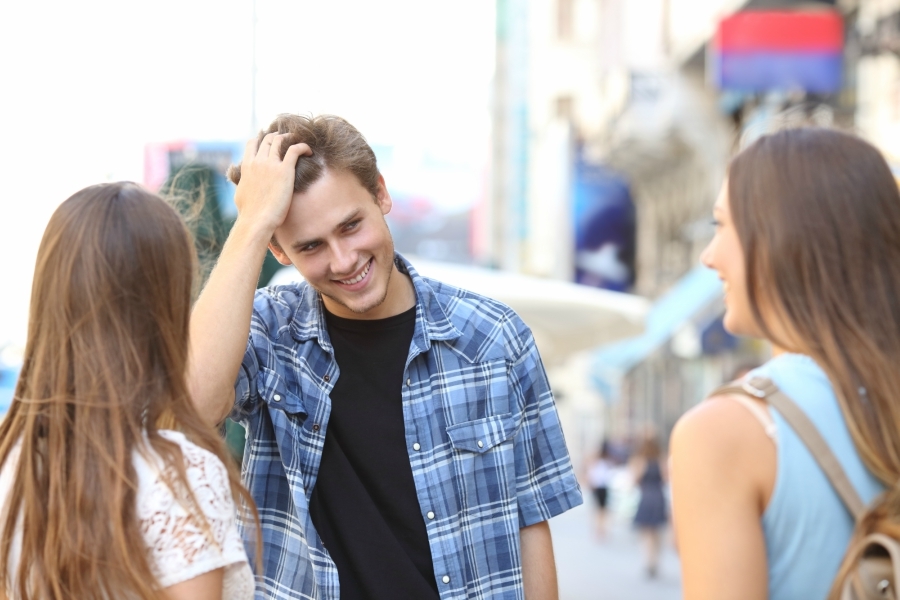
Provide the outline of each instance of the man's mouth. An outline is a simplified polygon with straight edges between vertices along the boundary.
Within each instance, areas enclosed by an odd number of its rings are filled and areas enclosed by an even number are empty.
[[[361,273],[357,276],[351,279],[341,280],[336,280],[340,283],[346,285],[352,285],[357,283],[363,280],[367,275],[371,267],[373,259],[370,259]]]

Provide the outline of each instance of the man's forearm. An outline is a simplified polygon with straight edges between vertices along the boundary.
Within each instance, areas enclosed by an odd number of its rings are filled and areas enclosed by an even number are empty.
[[[271,233],[243,222],[239,218],[227,240],[218,261],[192,311],[190,329],[190,359],[187,379],[194,403],[203,418],[211,424],[216,424],[226,417],[234,402],[234,384],[247,344],[255,290]]]
[[[551,532],[547,520],[520,529],[520,541],[525,600],[558,600],[558,589],[555,563],[552,546]]]
[[[255,289],[268,244],[277,228],[284,220],[291,205],[296,167],[299,156],[312,154],[311,148],[305,143],[292,144],[282,153],[281,148],[288,135],[272,132],[265,135],[261,141],[251,140],[247,143],[236,182],[235,201],[239,216],[205,287],[192,312],[190,331],[190,357],[188,369],[188,385],[194,402],[203,418],[214,425],[226,417],[234,403],[233,388],[248,341]]]

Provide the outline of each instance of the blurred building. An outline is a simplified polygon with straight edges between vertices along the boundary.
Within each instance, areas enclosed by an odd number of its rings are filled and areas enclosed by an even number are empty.
[[[850,59],[855,62],[855,125],[860,133],[878,146],[895,166],[900,164],[900,0],[860,0],[851,3],[855,17],[855,25],[848,40]]]
[[[609,38],[602,30],[604,3],[617,10],[623,3],[606,3],[596,0],[501,0],[497,1],[497,38],[493,117],[493,175],[489,210],[485,212],[486,225],[476,259],[483,263],[540,276],[572,280],[574,273],[573,181],[579,141],[601,136],[626,104],[628,97],[628,75],[624,68],[614,64],[604,67],[602,41]]]
[[[719,383],[767,357],[764,344],[732,338],[721,326],[722,305],[716,275],[697,269],[699,254],[714,234],[709,217],[731,155],[760,135],[790,125],[809,124],[855,128],[896,161],[900,152],[900,0],[836,0],[821,2],[762,0],[497,0],[497,67],[494,92],[493,171],[491,200],[476,261],[536,275],[571,280],[618,289],[603,278],[583,278],[581,264],[600,265],[607,273],[626,266],[632,268],[629,290],[656,301],[644,335],[602,348],[555,377],[555,386],[579,422],[577,437],[590,446],[597,435],[626,436],[651,426],[665,435],[680,415]],[[614,259],[604,250],[583,256],[585,189],[604,208],[616,193],[633,204],[634,242],[629,251],[619,242]],[[604,222],[600,230],[628,227],[620,212],[608,213],[624,224]],[[607,179],[601,184],[587,182],[584,172]],[[590,387],[573,382],[590,379]]]
[[[704,85],[703,60],[691,63],[713,32],[718,14],[735,8],[740,3],[667,0],[500,0],[497,5],[497,68],[495,86],[492,201],[488,237],[479,261],[542,276],[572,279],[576,269],[575,243],[577,223],[574,204],[579,165],[603,167],[626,183],[638,210],[634,292],[654,297],[692,267],[701,233],[692,227],[711,205],[732,143],[728,120],[718,112],[715,94]],[[694,69],[677,69],[683,63]]]
[[[719,16],[735,9],[739,3],[661,0],[500,0],[497,5],[497,70],[495,86],[492,202],[488,242],[480,261],[535,275],[567,279],[658,299],[696,265],[698,254],[713,232],[707,221],[733,142],[733,127],[718,109],[716,93],[705,84],[703,47],[714,31]],[[685,344],[679,357],[668,348],[677,333],[683,341],[717,318],[706,316],[718,294],[718,283],[701,273],[697,284],[708,291],[694,298],[695,287],[685,283],[676,300],[657,308],[646,335],[613,345],[604,355],[574,360],[570,372],[550,373],[555,386],[579,430],[574,436],[591,448],[599,435],[626,434],[649,422],[663,429],[669,421],[658,408],[668,404],[676,418],[696,395],[670,384],[685,381],[679,371],[684,360],[696,360],[695,344]],[[615,275],[617,270],[628,272],[618,283],[603,274]],[[603,366],[603,357],[617,357],[615,364]],[[720,365],[712,378],[722,378]]]

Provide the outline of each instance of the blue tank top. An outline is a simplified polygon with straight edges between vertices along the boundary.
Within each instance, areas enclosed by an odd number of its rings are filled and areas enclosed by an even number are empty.
[[[843,557],[853,530],[853,519],[806,447],[778,412],[772,408],[771,412],[777,431],[777,474],[772,496],[762,518],[767,553],[770,600],[822,599],[826,597]],[[867,505],[884,487],[865,467],[855,448],[831,384],[824,371],[809,357],[796,354],[784,354],[773,359],[750,374],[768,377],[803,410],[826,440],[862,499]]]

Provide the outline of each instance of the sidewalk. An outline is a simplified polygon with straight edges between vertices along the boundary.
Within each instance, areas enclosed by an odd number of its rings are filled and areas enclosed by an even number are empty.
[[[632,530],[626,516],[619,514],[610,514],[610,529],[603,541],[594,539],[591,519],[593,507],[591,497],[586,497],[584,504],[550,520],[558,575],[561,600],[681,600],[678,558],[672,545],[671,534],[665,536],[659,575],[656,579],[648,579],[645,575],[639,537],[636,531]]]

